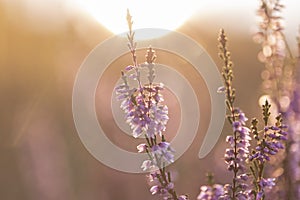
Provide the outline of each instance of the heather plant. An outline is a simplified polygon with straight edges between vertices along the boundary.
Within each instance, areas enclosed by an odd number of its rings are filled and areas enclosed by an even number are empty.
[[[211,173],[207,173],[207,185],[201,186],[200,188],[200,192],[197,198],[197,200],[206,200],[219,199],[224,193],[223,185],[219,184],[216,184],[214,181],[214,175]]]
[[[258,129],[258,120],[254,118],[252,121],[251,132],[256,142],[255,147],[252,151],[249,157],[250,171],[251,171],[253,188],[251,192],[255,197],[255,199],[265,199],[266,195],[266,191],[272,189],[273,186],[275,186],[275,178],[266,178],[264,174],[265,167],[271,159],[271,157],[276,155],[280,149],[284,149],[284,145],[283,142],[287,140],[287,131],[286,133],[287,126],[282,123],[282,116],[280,115],[276,116],[276,121],[274,125],[269,125],[270,111],[271,104],[266,100],[264,105],[262,107],[263,122],[264,122],[262,131]]]
[[[226,137],[226,141],[230,147],[226,149],[224,158],[227,165],[227,169],[233,173],[232,180],[232,184],[224,184],[224,194],[218,199],[265,199],[267,189],[271,189],[275,184],[275,178],[265,178],[264,173],[264,169],[270,160],[270,157],[276,155],[280,149],[284,149],[283,141],[287,140],[287,132],[284,130],[288,127],[284,125],[283,126],[281,114],[277,116],[275,125],[271,126],[269,125],[270,111],[271,104],[266,100],[262,108],[264,126],[263,130],[258,130],[258,120],[253,118],[250,130],[246,125],[248,119],[240,109],[234,106],[235,96],[235,90],[233,86],[233,64],[230,57],[230,53],[227,48],[227,38],[223,29],[221,30],[219,38],[219,47],[220,51],[219,55],[224,64],[222,74],[224,86],[220,87],[219,92],[225,93],[226,99],[226,104],[228,112],[227,118],[232,127],[232,134]],[[255,140],[256,144],[252,144],[253,148],[251,145],[251,140]]]
[[[246,168],[246,160],[248,156],[251,137],[250,136],[250,130],[245,126],[248,119],[245,115],[239,108],[234,106],[235,98],[235,89],[233,86],[233,64],[230,57],[230,53],[227,48],[227,38],[223,29],[221,29],[219,37],[219,55],[223,62],[222,75],[224,83],[224,86],[220,87],[218,91],[220,92],[224,92],[226,97],[226,101],[225,101],[228,113],[227,118],[229,122],[232,127],[233,134],[226,137],[226,142],[231,146],[225,150],[225,161],[227,165],[227,169],[233,173],[232,184],[226,184],[224,187],[224,194],[220,199],[235,199],[246,198],[246,191],[248,187],[246,183],[248,176],[245,172]]]
[[[127,35],[128,41],[128,45],[132,58],[133,64],[126,67],[125,72],[121,72],[123,83],[117,86],[116,89],[117,98],[121,101],[121,107],[124,111],[126,115],[126,121],[130,126],[134,138],[137,138],[141,136],[145,136],[145,143],[140,144],[136,147],[139,153],[146,152],[149,158],[142,163],[141,168],[145,171],[149,171],[149,179],[152,185],[150,191],[153,195],[157,194],[162,196],[165,200],[184,200],[188,197],[184,195],[178,196],[174,188],[174,184],[172,180],[171,174],[166,168],[167,165],[174,162],[174,151],[169,142],[166,141],[164,134],[169,117],[168,116],[168,107],[162,103],[164,100],[161,92],[164,88],[163,83],[154,83],[155,75],[155,64],[154,62],[156,58],[155,52],[150,46],[148,49],[146,55],[146,61],[140,65],[137,60],[136,50],[137,44],[134,39],[134,33],[132,29],[132,18],[128,10],[127,15],[127,20],[129,29],[129,33]],[[142,83],[141,78],[141,68],[146,68],[148,71],[147,77],[149,81],[146,83]],[[137,85],[130,85],[128,79],[135,81]]]
[[[253,38],[257,43],[261,44],[262,48],[258,55],[259,60],[265,65],[265,69],[262,73],[263,81],[263,92],[273,104],[273,110],[278,113],[282,113],[282,119],[289,127],[289,136],[287,141],[282,144],[286,147],[286,151],[272,161],[273,169],[268,173],[277,175],[279,181],[274,191],[274,197],[278,197],[288,199],[300,199],[300,157],[298,153],[300,149],[299,122],[299,64],[299,60],[294,57],[286,40],[282,23],[281,11],[284,7],[279,0],[261,0],[261,5],[258,11],[258,17],[260,18],[259,29]],[[299,41],[299,37],[298,40],[298,47],[300,50]]]

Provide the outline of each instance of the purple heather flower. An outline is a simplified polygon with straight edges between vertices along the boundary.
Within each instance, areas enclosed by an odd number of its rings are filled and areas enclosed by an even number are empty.
[[[165,188],[169,190],[174,188],[174,183],[173,182],[169,182],[167,186],[165,186],[167,187]]]
[[[232,127],[234,134],[226,137],[226,141],[231,147],[226,149],[224,157],[227,165],[227,169],[234,172],[236,176],[234,177],[235,187],[235,195],[234,193],[236,199],[246,199],[248,194],[247,194],[249,186],[245,183],[248,179],[248,175],[244,173],[246,166],[246,161],[248,157],[251,137],[250,136],[250,129],[245,126],[246,122],[249,119],[245,115],[238,107],[235,111],[235,117],[232,123]],[[225,200],[232,198],[233,192],[232,186],[228,185],[224,186],[224,190],[223,195],[219,198]]]
[[[198,195],[197,200],[218,200],[224,192],[223,190],[223,186],[219,184],[215,184],[211,186],[201,186],[200,190],[200,194]]]
[[[163,199],[174,200],[174,198],[168,195],[168,192],[174,190],[174,183],[168,180],[166,182],[159,170],[155,171],[150,172],[150,175],[148,175],[150,181],[152,186],[150,190],[150,191],[154,196],[154,194],[158,194],[162,195]],[[164,174],[168,177],[168,173]]]
[[[229,184],[225,184],[223,187],[223,195],[221,195],[219,199],[222,200],[231,200],[231,198],[230,194],[232,191],[232,186]]]
[[[225,93],[226,91],[226,87],[222,86],[217,89],[217,93]]]
[[[257,191],[255,200],[260,200],[264,197],[265,193],[265,190],[268,189],[272,189],[275,185],[275,178],[266,178],[268,179],[262,178],[258,183],[260,187],[259,186],[260,190],[258,191]]]
[[[230,144],[231,147],[234,147],[234,137],[231,135],[226,137],[226,142]]]
[[[157,182],[157,180],[159,176],[159,172],[157,171],[151,171],[149,175],[147,175],[148,178],[150,182]]]
[[[121,101],[121,107],[126,114],[126,121],[130,126],[133,132],[133,136],[136,138],[140,136],[141,134],[146,133],[148,138],[154,138],[155,135],[160,135],[165,131],[168,120],[168,110],[167,106],[160,104],[163,100],[162,96],[158,92],[163,89],[163,84],[156,84],[151,87],[145,86],[139,89],[133,88],[131,90],[127,82],[127,76],[123,73],[122,75],[123,83],[117,86],[115,89],[117,95],[117,99]],[[144,91],[149,92],[153,96],[145,97]],[[128,67],[129,70],[133,67]],[[130,77],[134,75],[136,74],[131,74]]]
[[[150,191],[152,195],[156,194],[160,192],[160,187],[157,185],[155,185],[151,187],[150,190]]]
[[[158,144],[159,148],[160,148],[165,150],[170,148],[170,143],[166,142],[161,142]]]
[[[245,124],[245,122],[249,120],[248,119],[245,115],[244,113],[239,110],[238,114],[239,112],[239,120],[244,126]]]
[[[256,200],[261,200],[262,196],[263,198],[264,193],[261,191],[259,192],[258,192],[256,196]]]
[[[144,161],[143,162],[141,167],[143,170],[144,171],[149,170],[153,165],[152,161],[150,160],[146,160]]]
[[[153,195],[158,194],[166,196],[165,195],[169,192],[167,191],[173,189],[174,185],[171,181],[167,186],[168,187],[166,187],[159,185],[153,185],[150,189],[151,194]],[[170,199],[169,197],[165,197],[164,199]]]
[[[271,187],[275,186],[275,180],[277,179],[273,178],[269,178],[265,179],[263,178],[259,183],[259,184],[261,187],[262,188],[273,188]]]
[[[147,148],[148,146],[144,143],[140,144],[137,146],[137,148],[139,153],[144,152]]]
[[[225,162],[226,162],[228,166],[228,170],[233,170],[235,166],[242,170],[245,168],[244,163],[249,153],[248,147],[250,146],[250,142],[251,138],[249,135],[250,135],[250,129],[244,126],[247,119],[244,114],[240,109],[236,109],[239,121],[235,121],[232,123],[233,131],[235,132],[236,136],[236,141],[234,140],[234,136],[227,136],[226,141],[230,144],[230,148],[226,149],[225,156]],[[236,156],[235,157],[234,146],[236,146],[236,148],[238,155]]]
[[[133,133],[133,137],[137,138],[138,137],[143,133],[143,129],[142,126],[136,126],[135,128],[134,126]]]
[[[163,131],[165,131],[166,127],[166,125],[169,119],[168,114],[168,110],[167,106],[157,105],[158,104],[153,104],[151,107],[151,109],[149,111],[153,123],[150,124],[148,130],[150,131],[147,131],[148,137],[152,137],[154,136],[153,133],[158,134],[161,136]]]
[[[125,70],[129,71],[130,70],[134,68],[134,66],[130,65],[126,67]]]
[[[165,162],[169,163],[173,163],[174,161],[174,157],[173,153],[175,152],[173,148],[169,145],[171,144],[167,142],[161,142],[156,145],[153,145],[151,149],[152,149],[152,153],[162,162],[157,164],[159,168],[162,163],[163,165],[162,161]]]
[[[245,181],[247,181],[249,177],[247,174],[242,174],[238,176],[238,179]]]
[[[270,156],[275,155],[279,152],[279,150],[284,148],[282,141],[284,141],[288,138],[286,138],[286,133],[282,128],[274,126],[268,126],[264,128],[264,130],[265,138],[256,146],[255,151],[252,155],[249,156],[249,160],[257,159],[261,162],[265,162],[270,160]]]
[[[198,195],[197,200],[201,200],[210,199],[211,195],[211,188],[208,186],[202,186],[200,189],[200,194]]]
[[[178,200],[188,200],[188,197],[185,195],[180,195],[178,198]]]
[[[236,199],[239,200],[248,200],[249,199],[247,193],[246,195],[243,191],[239,191],[236,195]]]

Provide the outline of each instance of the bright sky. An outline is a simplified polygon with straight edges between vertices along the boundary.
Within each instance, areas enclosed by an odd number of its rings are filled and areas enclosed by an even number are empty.
[[[27,13],[27,17],[35,24],[47,24],[46,28],[51,28],[51,25],[59,24],[64,21],[63,17],[67,18],[79,14],[93,17],[101,24],[114,33],[118,33],[127,31],[127,25],[125,20],[127,7],[129,8],[133,17],[134,23],[134,28],[148,28],[153,27],[157,28],[174,29],[183,23],[196,12],[208,20],[213,20],[209,17],[219,17],[228,20],[235,19],[235,22],[241,16],[243,16],[243,20],[248,19],[248,21],[242,21],[239,23],[235,23],[237,32],[242,29],[248,32],[255,27],[255,12],[257,9],[260,1],[258,0],[193,0],[183,0],[181,1],[169,0],[82,0],[18,0],[2,0],[1,3],[7,4],[9,8]],[[283,11],[284,20],[287,22],[285,27],[288,39],[293,43],[298,32],[300,21],[299,3],[295,0],[281,0],[287,6]],[[221,16],[213,16],[217,14]]]
[[[129,9],[131,14],[134,18],[134,26],[136,29],[141,28],[163,28],[172,30],[183,24],[185,20],[189,18],[199,7],[199,0],[187,0],[183,1],[165,0],[149,0],[145,1],[129,0],[110,0],[105,2],[97,0],[77,0],[83,7],[101,23],[114,33],[118,33],[127,31],[127,25],[125,20],[127,7]]]

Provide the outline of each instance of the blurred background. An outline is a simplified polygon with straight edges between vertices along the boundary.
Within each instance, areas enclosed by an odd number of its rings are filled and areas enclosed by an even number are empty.
[[[220,28],[224,28],[229,38],[229,44],[235,68],[235,86],[237,90],[237,103],[246,113],[249,119],[260,114],[258,100],[261,94],[261,72],[264,66],[256,60],[260,47],[252,41],[252,36],[257,29],[256,11],[259,5],[259,1],[218,0],[184,1],[185,7],[176,7],[176,3],[169,2],[161,5],[150,1],[144,1],[144,7],[133,1],[127,4],[115,1],[43,0],[0,0],[0,152],[0,199],[9,200],[21,199],[26,200],[50,200],[55,199],[74,200],[159,199],[151,196],[145,175],[123,173],[107,167],[92,157],[82,144],[76,131],[72,115],[72,89],[76,74],[84,59],[95,46],[123,29],[116,29],[125,25],[126,8],[130,8],[135,21],[146,27],[152,26],[162,20],[167,14],[170,20],[159,26],[163,28],[171,28],[192,38],[204,47],[220,69],[222,65],[217,55],[217,37]],[[163,52],[157,52],[159,62],[173,66],[189,80],[198,98],[201,111],[201,120],[198,134],[192,145],[185,154],[170,167],[176,179],[176,187],[179,193],[188,193],[193,200],[198,195],[200,185],[206,183],[205,172],[214,172],[216,182],[225,183],[230,180],[230,174],[225,173],[225,165],[222,159],[226,146],[224,139],[229,130],[226,124],[217,145],[205,159],[198,159],[198,152],[209,122],[210,103],[206,87],[200,75],[195,75],[193,67],[179,59],[172,59]],[[135,151],[137,141],[118,130],[107,108],[101,103],[96,103],[99,123],[104,125],[109,138],[120,147]],[[286,6],[283,13],[287,38],[294,54],[296,55],[296,38],[300,21],[300,14],[297,10],[297,0],[282,1]],[[99,102],[109,99],[113,91],[106,89],[114,86],[109,81],[111,76],[118,77],[120,69],[131,63],[131,57],[125,55],[114,62],[99,83],[96,99]],[[168,130],[176,131],[180,114],[177,102],[166,99],[170,104],[170,120]],[[118,16],[124,16],[119,26],[108,19],[119,20]],[[172,24],[172,18],[180,24]],[[165,12],[155,12],[155,8]],[[143,19],[151,19],[149,24]],[[176,19],[179,15],[183,18]]]

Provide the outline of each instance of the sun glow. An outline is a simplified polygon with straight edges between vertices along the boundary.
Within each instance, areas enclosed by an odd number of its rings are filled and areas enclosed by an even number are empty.
[[[129,9],[134,21],[134,29],[147,28],[161,28],[170,30],[174,30],[181,25],[196,11],[198,7],[199,1],[193,0],[178,1],[170,0],[153,0],[149,1],[133,0],[109,0],[105,1],[93,0],[77,0],[81,7],[83,7],[98,21],[107,28],[111,31],[116,34],[128,31],[127,30],[126,15],[126,10]]]

